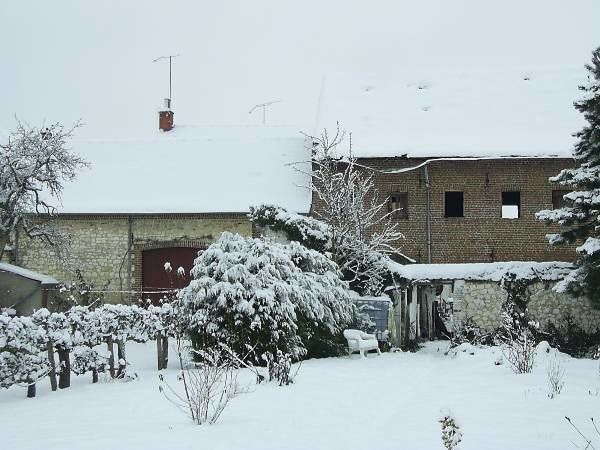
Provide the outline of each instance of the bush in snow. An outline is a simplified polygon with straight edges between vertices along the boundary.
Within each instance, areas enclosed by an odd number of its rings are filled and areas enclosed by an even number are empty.
[[[559,291],[569,291],[575,294],[584,294],[591,300],[591,304],[600,308],[600,229],[598,225],[600,217],[600,70],[600,47],[593,51],[591,64],[585,65],[589,73],[588,84],[580,87],[583,94],[582,98],[574,103],[575,108],[584,115],[587,125],[574,135],[578,140],[574,150],[574,158],[580,167],[562,170],[557,176],[549,178],[551,182],[558,183],[572,191],[562,197],[568,205],[558,209],[541,211],[535,216],[547,223],[554,223],[560,225],[560,233],[546,235],[551,245],[579,242],[586,238],[584,243],[576,249],[580,256],[575,269],[554,288]]]
[[[262,355],[262,357],[266,363],[269,377],[269,381],[277,380],[280,386],[288,385],[293,382],[293,378],[291,374],[292,364],[292,358],[290,354],[285,354],[279,350],[278,350],[276,354],[272,354],[268,352]]]
[[[28,386],[27,397],[35,397],[35,383],[47,375],[50,369],[45,351],[45,331],[37,325],[28,317],[14,317],[3,311],[0,315],[0,387],[7,388],[13,385],[24,385]]]
[[[445,414],[439,421],[441,428],[441,436],[443,445],[447,450],[451,450],[456,449],[462,440],[462,432],[459,426],[453,417],[449,414]]]
[[[59,374],[58,384],[58,388],[62,389],[70,387],[70,375],[71,371],[70,358],[70,353],[73,347],[71,324],[64,313],[51,313],[45,307],[34,312],[32,319],[40,328],[44,330],[45,344],[47,351],[50,364],[50,373],[52,390],[56,389],[55,373]],[[54,358],[54,349],[58,354],[58,365],[56,365]]]
[[[73,358],[71,368],[73,372],[80,375],[88,372],[92,372],[92,383],[98,382],[98,374],[104,372],[108,366],[108,354],[100,351],[96,348],[103,342],[104,337],[101,333],[100,328],[100,315],[102,310],[94,310],[85,306],[75,306],[66,313],[71,325],[72,333],[72,338],[74,347],[72,353]]]
[[[505,356],[515,373],[530,373],[535,361],[535,351],[538,340],[538,332],[539,324],[529,318],[527,307],[530,297],[529,287],[531,280],[518,277],[515,273],[508,272],[502,279],[502,284],[505,294],[505,299],[502,306],[502,324],[497,333],[497,341],[502,347]]]
[[[183,385],[183,393],[174,388],[166,382],[163,375],[159,375],[160,384],[159,389],[166,397],[170,401],[199,425],[206,424],[214,424],[232,399],[241,393],[246,392],[240,385],[237,380],[240,359],[230,348],[225,349],[221,346],[203,350],[192,350],[188,352],[195,355],[195,361],[181,361],[181,370],[178,379]],[[180,350],[179,354],[181,359],[184,352]]]
[[[196,259],[192,271],[194,278],[188,287],[182,289],[179,294],[181,314],[189,319],[189,327],[196,349],[214,348],[218,343],[224,343],[241,355],[246,353],[248,346],[255,348],[257,357],[252,363],[261,363],[260,355],[269,352],[273,354],[279,350],[297,359],[306,354],[310,339],[319,333],[335,339],[352,320],[356,308],[349,298],[346,284],[340,280],[337,266],[322,254],[307,249],[295,241],[287,245],[270,243],[259,239],[250,239],[224,232],[217,242],[213,244]]]
[[[564,378],[565,372],[560,360],[560,357],[557,351],[553,351],[550,356],[548,360],[547,370],[546,371],[548,383],[548,394],[549,398],[553,398],[560,394],[564,386]]]

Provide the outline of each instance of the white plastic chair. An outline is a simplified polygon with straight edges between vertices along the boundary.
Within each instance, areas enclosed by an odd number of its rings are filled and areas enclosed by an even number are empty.
[[[342,332],[348,343],[348,351],[350,356],[354,352],[359,352],[362,357],[366,357],[366,353],[370,350],[376,350],[378,354],[381,354],[376,336],[365,333],[359,330],[348,329]]]

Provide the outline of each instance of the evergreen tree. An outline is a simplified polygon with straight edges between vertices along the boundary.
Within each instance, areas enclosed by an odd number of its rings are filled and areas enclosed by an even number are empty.
[[[584,242],[576,248],[580,256],[573,271],[557,286],[557,290],[570,292],[577,295],[583,294],[587,296],[593,305],[600,308],[600,141],[600,47],[593,52],[592,61],[585,66],[589,73],[587,85],[579,86],[583,97],[574,103],[575,108],[584,115],[587,125],[574,135],[578,140],[574,149],[574,159],[580,165],[576,168],[564,170],[549,180],[574,190],[564,196],[567,206],[559,209],[539,211],[537,218],[547,223],[557,223],[561,228],[559,233],[547,235],[550,244],[554,245],[567,243]]]

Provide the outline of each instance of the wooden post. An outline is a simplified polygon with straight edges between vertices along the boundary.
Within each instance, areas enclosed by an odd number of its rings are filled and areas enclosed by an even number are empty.
[[[53,343],[50,339],[47,344],[47,354],[49,362],[50,368],[49,374],[51,386],[51,391],[56,391],[57,389],[56,367],[54,351]]]
[[[409,302],[408,300],[409,296],[412,296],[412,288],[408,288],[402,292],[401,309],[401,320],[402,324],[401,329],[402,337],[401,342],[401,346],[407,346],[410,340],[410,323]]]

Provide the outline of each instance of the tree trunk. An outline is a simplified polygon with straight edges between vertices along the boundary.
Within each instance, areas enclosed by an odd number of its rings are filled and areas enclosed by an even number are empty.
[[[162,334],[159,332],[156,337],[157,353],[157,368],[160,372],[164,367],[163,366],[164,356],[163,354],[164,348],[162,344]]]
[[[125,340],[117,340],[118,362],[118,370],[116,376],[118,378],[122,378],[125,376],[126,366],[126,355]]]
[[[96,369],[92,369],[92,381],[93,383],[97,383],[98,381],[98,371]]]
[[[50,370],[49,374],[51,386],[51,391],[57,391],[56,365],[55,360],[54,349],[52,341],[47,342],[47,353],[50,366]]]
[[[63,349],[59,347],[58,349],[57,347],[60,367],[58,386],[61,390],[62,389],[70,387],[70,372],[71,374],[70,365],[69,350]]]
[[[162,339],[162,343],[163,349],[162,353],[163,355],[163,369],[167,369],[168,364],[169,350],[168,346],[169,342],[168,340],[168,336],[164,336]]]
[[[109,371],[111,378],[115,378],[115,371],[114,350],[113,339],[112,335],[107,337],[107,347],[109,354]]]
[[[34,383],[27,386],[27,398],[34,398],[36,395],[36,384]]]

